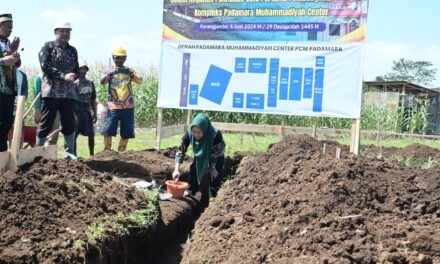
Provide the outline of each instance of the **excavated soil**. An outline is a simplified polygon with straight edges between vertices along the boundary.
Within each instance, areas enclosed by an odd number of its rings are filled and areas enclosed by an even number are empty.
[[[244,160],[238,170],[235,180],[223,188],[219,198],[214,201],[197,222],[192,235],[184,249],[182,263],[440,263],[440,168],[436,167],[426,170],[405,167],[400,163],[388,160],[357,157],[346,154],[343,145],[341,159],[335,159],[334,150],[339,144],[328,142],[328,153],[324,156],[322,150],[323,143],[306,136],[287,139],[270,147],[266,153]]]
[[[149,201],[143,193],[136,190],[130,183],[140,180],[155,181],[161,185],[170,178],[174,165],[174,148],[163,151],[151,150],[119,153],[110,151],[100,153],[86,161],[50,160],[42,159],[26,165],[14,172],[8,172],[0,176],[0,263],[162,263],[180,263],[182,246],[203,209],[200,203],[200,194],[177,200],[159,201],[159,218],[154,226],[146,230],[132,226],[128,227],[128,233],[117,233],[116,230],[106,229],[103,238],[91,242],[87,235],[94,224],[100,224],[121,214],[128,214],[145,207]],[[227,159],[225,165],[227,174],[232,174],[243,156],[238,155]],[[182,165],[182,171],[187,171],[190,164],[189,160]],[[181,178],[188,179],[188,175],[184,173]]]
[[[64,160],[54,161],[45,159],[14,172],[8,172],[0,177],[0,263],[83,263],[85,256],[84,248],[76,246],[75,241],[87,241],[86,228],[104,215],[113,216],[120,212],[127,213],[144,207],[147,202],[144,195],[132,188],[122,185],[114,180],[113,176],[107,173],[99,173],[88,168],[84,163]]]
[[[426,145],[416,143],[408,146],[404,148],[390,147],[381,149],[373,145],[362,146],[362,152],[369,156],[378,156],[380,152],[384,158],[389,158],[393,159],[404,158],[408,159],[409,158],[413,159],[419,162],[428,162],[429,158],[438,162],[440,161],[440,150],[438,149],[432,148]],[[435,163],[434,166],[439,164]]]
[[[154,179],[161,183],[170,176],[174,165],[174,159],[166,152],[143,151],[122,153],[110,152],[101,153],[92,159],[85,161],[49,160],[43,159],[27,165],[14,172],[8,172],[0,176],[0,263],[163,263],[162,247],[180,243],[186,239],[187,235],[201,210],[198,196],[177,200],[163,201],[159,202],[160,216],[154,228],[140,230],[135,227],[129,227],[130,234],[121,235],[106,230],[105,238],[92,243],[88,240],[87,233],[91,225],[102,223],[105,217],[111,218],[120,213],[128,214],[136,210],[145,208],[148,201],[144,195],[129,184],[131,181],[140,180],[150,181]],[[179,263],[181,253],[174,247],[174,254],[167,258],[168,263]],[[83,246],[81,241],[88,243]]]

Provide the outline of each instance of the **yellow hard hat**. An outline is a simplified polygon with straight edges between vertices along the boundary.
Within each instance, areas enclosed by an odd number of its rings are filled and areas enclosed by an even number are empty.
[[[125,49],[121,47],[119,47],[115,49],[112,53],[113,56],[120,56],[127,57],[127,53]]]

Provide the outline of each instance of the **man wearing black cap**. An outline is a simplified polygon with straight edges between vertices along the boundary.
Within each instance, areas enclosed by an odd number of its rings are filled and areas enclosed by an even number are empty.
[[[20,61],[20,57],[17,52],[20,40],[16,37],[11,43],[8,39],[12,32],[13,27],[12,14],[1,14],[0,17],[0,152],[7,151],[7,135],[13,123],[13,116],[15,96],[17,96],[15,64]]]
[[[42,107],[41,111],[42,117],[40,121],[37,133],[37,146],[43,146],[49,133],[52,131],[53,123],[58,112],[60,113],[60,117],[66,152],[66,158],[76,159],[74,148],[75,138],[75,121],[74,114],[75,102],[77,95],[74,82],[79,76],[79,67],[77,50],[73,46],[69,45],[70,36],[72,28],[68,22],[58,23],[54,26],[54,32],[57,40],[45,43],[39,54],[40,65],[43,73],[43,81],[41,90],[42,102]]]

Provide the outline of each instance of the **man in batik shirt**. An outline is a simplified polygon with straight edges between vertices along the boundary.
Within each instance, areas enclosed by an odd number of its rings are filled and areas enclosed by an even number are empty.
[[[7,151],[8,147],[7,142],[7,135],[13,123],[13,116],[15,97],[17,94],[17,89],[15,68],[15,64],[20,61],[20,57],[17,52],[19,45],[19,38],[15,38],[11,43],[8,39],[12,32],[13,27],[12,14],[1,14],[0,17],[0,152]]]
[[[77,50],[68,43],[72,29],[69,22],[55,24],[54,31],[57,40],[45,43],[39,54],[40,65],[43,72],[43,83],[41,92],[42,98],[42,108],[41,110],[42,116],[37,133],[37,146],[43,146],[49,133],[52,131],[53,123],[58,111],[60,114],[62,130],[64,138],[66,153],[66,158],[76,159],[74,150],[75,134],[75,123],[74,112],[76,96],[76,90],[74,86],[74,82],[79,75],[79,68]]]

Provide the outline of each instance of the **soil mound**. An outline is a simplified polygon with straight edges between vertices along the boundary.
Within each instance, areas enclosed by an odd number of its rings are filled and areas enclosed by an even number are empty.
[[[416,161],[421,162],[428,162],[430,156],[434,160],[440,162],[440,150],[430,147],[426,145],[416,143],[408,146],[404,148],[391,147],[382,149],[382,156],[386,158],[399,159],[405,158],[408,159],[410,158]],[[366,154],[370,156],[377,156],[381,150],[379,148],[373,145],[362,146],[361,151]]]
[[[132,188],[116,182],[110,174],[93,171],[81,161],[72,161],[62,160],[56,161],[44,159],[14,172],[8,172],[0,177],[0,263],[83,263],[85,255],[83,244],[87,239],[86,233],[90,225],[105,215],[112,216],[122,213],[128,213],[144,207],[147,202],[144,195]]]
[[[221,194],[199,219],[183,253],[183,263],[280,263],[440,263],[440,169],[421,170],[408,168],[397,162],[343,155],[341,159],[335,159],[333,155],[322,155],[322,144],[307,135],[287,139],[270,147],[266,153],[243,161],[234,180],[224,188]]]

